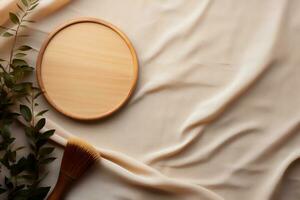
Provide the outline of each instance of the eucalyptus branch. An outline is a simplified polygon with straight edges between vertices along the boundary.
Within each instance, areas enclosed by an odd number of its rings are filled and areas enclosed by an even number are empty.
[[[27,99],[29,106],[24,105],[20,105],[20,112],[24,119],[27,123],[26,127],[25,132],[28,138],[31,149],[31,159],[35,160],[35,166],[32,171],[28,171],[31,173],[32,182],[30,187],[34,188],[37,187],[43,176],[43,165],[53,161],[56,158],[49,156],[53,151],[55,149],[52,147],[44,147],[49,137],[53,135],[54,130],[50,130],[43,132],[40,131],[44,126],[46,122],[46,118],[40,117],[49,110],[43,110],[35,114],[35,109],[38,105],[35,100],[42,94],[38,88],[32,87],[30,98]],[[41,118],[37,121],[35,120]]]
[[[13,56],[14,51],[17,40],[19,30],[20,26],[21,25],[19,24],[18,24],[16,29],[13,41],[13,43],[10,53],[8,67],[8,72],[10,72],[12,62]],[[24,15],[22,18],[23,20]],[[23,21],[19,22],[21,23]]]
[[[30,66],[22,57],[27,56],[26,52],[33,48],[25,44],[17,48],[18,38],[25,36],[20,34],[20,29],[26,27],[25,23],[30,23],[34,22],[25,18],[37,7],[39,0],[19,0],[17,6],[19,9],[19,13],[9,13],[9,19],[15,26],[15,28],[0,27],[6,31],[0,35],[4,37],[14,37],[8,60],[0,59],[0,150],[0,170],[6,168],[8,172],[5,176],[4,180],[0,180],[0,195],[6,195],[6,200],[17,200],[15,199],[29,200],[33,199],[38,200],[44,199],[51,187],[41,187],[40,183],[45,175],[44,169],[46,164],[52,162],[55,158],[50,156],[55,148],[47,146],[47,139],[54,134],[54,130],[50,130],[43,132],[41,131],[47,120],[41,116],[48,110],[43,110],[35,114],[38,105],[35,100],[42,94],[38,88],[34,87],[32,82],[23,82],[23,78],[26,74],[34,72],[34,68]],[[11,125],[17,122],[19,115],[27,122],[23,128],[29,145],[20,147],[15,147],[15,139],[12,134]],[[22,102],[26,100],[28,104],[21,104],[19,113],[13,112],[11,108]],[[21,155],[17,152],[24,148],[29,148],[29,153]],[[6,68],[1,64],[6,63]]]

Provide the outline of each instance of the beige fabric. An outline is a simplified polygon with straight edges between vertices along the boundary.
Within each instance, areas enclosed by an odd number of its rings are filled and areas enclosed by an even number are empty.
[[[63,9],[40,21],[32,27],[34,36],[30,41],[36,49],[40,48],[43,40],[53,28],[69,19],[86,16],[104,19],[116,25],[128,35],[136,49],[140,64],[140,74],[137,90],[126,107],[109,119],[86,123],[69,119],[53,110],[47,116],[49,120],[48,127],[56,127],[58,131],[55,140],[63,144],[70,133],[88,140],[100,149],[104,157],[99,165],[93,168],[67,198],[72,200],[93,199],[119,200],[123,199],[138,200],[170,199],[241,200],[295,200],[300,198],[300,167],[298,159],[300,154],[300,77],[300,16],[298,0],[255,0],[251,1],[231,0],[222,1],[204,0],[118,0],[75,0]],[[52,167],[52,175],[48,179],[49,183],[54,183],[58,172],[59,160]],[[37,55],[32,55],[31,59],[32,63]]]
[[[36,8],[34,13],[31,14],[31,17],[37,20],[38,19],[40,19],[56,11],[71,1],[69,0],[41,0],[40,3],[40,5]],[[9,12],[15,12],[18,10],[16,5],[18,2],[18,0],[1,0],[0,3],[0,23],[1,25],[5,24],[8,20]]]

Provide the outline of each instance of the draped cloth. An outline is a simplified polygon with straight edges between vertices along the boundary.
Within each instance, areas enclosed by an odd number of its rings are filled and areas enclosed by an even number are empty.
[[[85,1],[41,0],[41,4],[32,17],[38,20],[29,29],[33,36],[27,40],[36,50],[28,57],[31,63],[35,64],[37,52],[45,38],[56,26],[78,17],[93,17],[105,20],[119,27],[129,38],[135,47],[139,61],[139,78],[137,87],[132,97],[123,109],[107,119],[87,123],[70,119],[52,109],[46,116],[48,120],[47,128],[57,128],[56,134],[52,139],[63,146],[69,136],[75,135],[88,141],[97,147],[102,154],[102,158],[75,187],[65,199],[79,200],[84,199],[129,200],[183,200],[295,200],[300,198],[300,93],[300,11],[300,0],[254,0],[250,1],[230,0],[223,1],[209,0],[91,0]],[[0,5],[0,23],[4,25],[7,21],[7,13],[15,8],[13,0],[1,0]],[[54,184],[58,174],[60,158],[51,165],[50,173],[45,184]],[[6,52],[8,43],[1,43],[0,55]],[[41,100],[41,107],[51,107],[45,100]],[[62,148],[56,151],[58,158],[62,157]]]

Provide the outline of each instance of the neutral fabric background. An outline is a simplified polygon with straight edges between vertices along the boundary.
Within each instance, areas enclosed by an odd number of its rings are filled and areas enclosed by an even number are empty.
[[[103,158],[72,191],[66,199],[79,200],[83,199],[130,200],[196,199],[201,200],[295,200],[300,198],[300,93],[300,0],[254,0],[250,1],[232,0],[217,1],[213,0],[100,0],[49,1],[43,0],[40,9],[36,14],[40,21],[31,27],[33,36],[29,41],[37,51],[31,55],[30,60],[33,64],[38,51],[47,34],[59,25],[77,17],[95,17],[108,21],[121,29],[131,40],[137,52],[140,66],[138,85],[132,98],[122,110],[106,120],[100,120],[90,123],[85,123],[70,119],[53,110],[47,115],[49,128],[54,127],[58,128],[56,140],[62,143],[69,133],[82,137],[96,146],[103,152]],[[50,175],[47,180],[48,184],[53,184],[58,176],[59,158],[52,166]],[[5,12],[9,7],[6,0],[2,0],[1,23],[5,23]],[[5,53],[7,42],[2,42],[1,55]],[[61,148],[56,154],[61,157]],[[42,105],[49,107],[44,100]],[[58,11],[65,3],[69,3]]]

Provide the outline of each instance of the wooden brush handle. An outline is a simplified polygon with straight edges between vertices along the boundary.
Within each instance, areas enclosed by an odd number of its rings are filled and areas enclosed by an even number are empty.
[[[65,174],[66,173],[60,172],[57,182],[54,188],[49,196],[47,200],[62,200],[64,195],[70,187],[72,185],[73,179]]]

